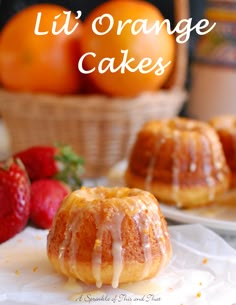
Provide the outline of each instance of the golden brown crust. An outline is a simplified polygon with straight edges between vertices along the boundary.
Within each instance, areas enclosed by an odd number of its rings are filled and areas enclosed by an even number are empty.
[[[235,188],[236,186],[236,116],[228,115],[222,115],[212,118],[209,122],[209,123],[217,132],[219,136],[223,148],[227,163],[230,169],[232,174],[231,177],[231,188]]]
[[[200,205],[207,204],[228,188],[230,176],[229,170],[227,166],[220,142],[215,130],[206,123],[184,118],[175,118],[171,119],[161,120],[147,122],[139,132],[131,152],[125,177],[126,184],[130,187],[136,187],[150,191],[162,202],[175,205],[179,207],[194,207]]]
[[[161,200],[161,202],[166,204],[175,206],[179,208],[190,208],[199,207],[205,205],[210,204],[209,198],[214,195],[215,196],[221,195],[228,187],[228,179],[224,182],[219,184],[215,187],[210,189],[208,185],[205,186],[201,185],[182,187],[178,189],[178,195],[175,194],[173,190],[173,185],[165,184],[164,183],[152,182],[149,187],[149,191]],[[130,181],[129,184],[130,187],[137,187],[143,189],[147,187],[143,178],[139,176],[135,176],[132,172],[131,174],[128,169],[125,174],[126,181]],[[177,201],[175,196],[179,199]]]
[[[69,277],[75,277],[87,283],[96,283],[99,287],[102,283],[117,286],[117,279],[119,283],[132,282],[151,277],[156,274],[159,270],[169,262],[171,255],[171,246],[166,223],[155,197],[151,194],[142,190],[125,188],[112,188],[98,187],[96,188],[83,188],[79,191],[75,191],[68,197],[64,201],[56,216],[52,227],[48,236],[48,245],[47,249],[49,259],[57,271]]]

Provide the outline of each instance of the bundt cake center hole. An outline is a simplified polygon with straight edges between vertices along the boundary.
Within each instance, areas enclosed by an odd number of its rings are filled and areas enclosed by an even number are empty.
[[[116,189],[109,189],[111,190],[106,189],[106,191],[102,186],[101,188],[100,186],[99,191],[97,191],[91,188],[90,190],[80,189],[78,193],[77,191],[77,195],[80,197],[86,198],[86,200],[95,201],[100,200],[120,199],[136,197],[138,194],[139,196],[139,191],[135,190],[130,191],[129,189],[125,188],[121,188],[120,190]]]

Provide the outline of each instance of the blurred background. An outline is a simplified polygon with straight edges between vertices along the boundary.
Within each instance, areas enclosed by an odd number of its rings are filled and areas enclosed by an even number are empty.
[[[236,0],[189,0],[189,15],[193,20],[193,25],[203,18],[209,19],[211,23],[216,22],[216,26],[212,32],[204,36],[197,36],[195,32],[191,33],[189,44],[187,46],[187,74],[184,78],[187,97],[177,114],[203,120],[207,120],[216,115],[221,114],[236,113],[236,104],[235,100],[236,92]],[[52,3],[61,5],[74,12],[78,10],[82,10],[82,21],[96,7],[105,2],[100,0],[85,1],[63,0],[42,1],[30,0],[0,0],[0,31],[10,18],[19,11],[33,4]],[[174,23],[174,0],[148,0],[160,9],[165,18],[170,19],[173,26]],[[0,136],[3,142],[5,132],[5,128]],[[7,147],[8,143],[4,143],[0,147]],[[0,94],[0,105],[2,103]]]

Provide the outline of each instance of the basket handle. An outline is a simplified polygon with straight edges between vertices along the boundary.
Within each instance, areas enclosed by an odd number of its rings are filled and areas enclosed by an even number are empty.
[[[174,81],[172,87],[180,88],[180,89],[184,88],[186,79],[188,62],[188,42],[181,44],[177,43],[176,56],[175,69],[173,79],[174,77]],[[189,0],[174,0],[174,11],[175,23],[177,24],[180,20],[189,18]]]

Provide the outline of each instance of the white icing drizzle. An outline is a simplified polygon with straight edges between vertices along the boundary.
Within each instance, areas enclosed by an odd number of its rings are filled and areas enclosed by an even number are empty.
[[[69,250],[70,257],[69,258],[70,262],[68,265],[70,269],[73,273],[76,273],[76,265],[77,267],[76,258],[76,250],[78,250],[74,247],[76,246],[76,242],[74,242],[75,236],[76,238],[76,233],[78,230],[78,226],[81,215],[80,213],[76,213],[76,209],[77,208],[72,205],[71,205],[69,210],[70,220],[66,223],[66,227],[64,233],[64,237],[62,242],[59,247],[59,251],[58,258],[60,268],[62,273],[67,273],[65,265],[65,253],[68,248]],[[71,219],[71,215],[73,215],[73,218]]]
[[[113,288],[117,288],[119,284],[119,280],[121,273],[123,269],[123,262],[122,245],[122,241],[121,230],[122,222],[124,218],[124,214],[123,213],[119,213],[115,215],[114,214],[112,225],[111,223],[110,230],[112,234],[113,242],[112,248],[113,262],[113,273],[112,286]]]
[[[190,140],[190,159],[191,157],[190,161],[189,170],[192,174],[193,173],[197,170],[197,157],[196,148],[196,144],[194,140]]]
[[[99,215],[96,215],[95,220],[96,224],[97,232],[96,238],[93,250],[92,261],[92,269],[93,275],[95,279],[97,288],[101,288],[102,284],[101,272],[102,262],[102,239],[104,226],[101,223]]]
[[[120,212],[115,212],[112,218],[104,219],[99,218],[101,217],[96,217],[97,234],[93,251],[92,260],[92,270],[94,277],[96,281],[96,285],[99,289],[102,285],[101,271],[102,265],[102,243],[103,233],[106,231],[110,232],[113,241],[112,244],[113,268],[112,288],[118,288],[120,275],[123,269],[122,241],[121,236],[121,230],[122,222],[124,218],[124,214]]]
[[[150,222],[147,218],[141,219],[140,214],[136,214],[134,218],[136,222],[136,224],[140,233],[144,255],[144,268],[142,276],[142,280],[143,279],[149,274],[151,266],[152,266],[152,260],[151,245],[149,236]]]
[[[70,244],[70,237],[69,239],[71,232],[71,228],[73,224],[73,220],[72,222],[70,221],[71,222],[67,222],[65,231],[64,232],[64,237],[62,242],[59,247],[59,251],[58,258],[60,268],[62,272],[66,274],[65,261],[65,252],[67,248]]]
[[[180,161],[178,155],[180,147],[180,134],[179,130],[175,129],[173,132],[174,144],[175,150],[174,148],[173,155],[173,170],[172,168],[173,174],[173,184],[172,182],[173,188],[172,197],[174,201],[175,203],[176,201],[177,206],[181,208],[182,204],[179,199],[179,183],[180,165]]]
[[[192,161],[189,168],[190,169],[190,173],[191,171],[192,173],[196,171],[197,167],[196,163]]]
[[[82,214],[80,213],[75,213],[75,215],[73,219],[70,227],[71,233],[71,239],[69,245],[69,250],[70,256],[69,258],[70,262],[69,267],[70,265],[70,271],[73,273],[77,274],[77,258],[76,253],[77,255],[77,249],[76,244],[77,246],[76,237],[78,230],[79,232],[80,221],[82,217]]]
[[[167,260],[168,259],[166,254],[167,252],[167,248],[166,239],[169,238],[169,233],[166,231],[164,231],[163,224],[162,220],[161,222],[160,211],[157,212],[156,215],[155,219],[152,220],[155,225],[153,227],[156,240],[157,240],[160,247],[161,255],[162,253],[161,257],[160,270],[166,264]]]
[[[214,199],[215,195],[214,184],[215,186],[215,181],[212,175],[212,163],[211,165],[209,156],[211,155],[212,156],[214,152],[213,151],[208,139],[207,140],[206,136],[202,135],[201,140],[202,140],[202,144],[204,147],[203,152],[205,152],[205,154],[203,156],[203,169],[205,177],[205,180],[207,184],[209,187],[209,191],[208,198],[210,201]]]
[[[149,229],[153,230],[154,235],[157,242],[160,248],[161,253],[161,257],[160,268],[165,264],[166,251],[166,236],[163,231],[162,224],[159,211],[157,206],[154,208],[158,209],[151,214],[143,212],[141,217],[141,213],[137,213],[134,217],[137,226],[139,230],[142,241],[142,246],[144,254],[144,268],[142,276],[142,279],[145,279],[150,272],[151,271],[153,258],[151,248],[151,243],[149,235],[150,234]],[[142,204],[142,202],[139,208],[141,212],[143,209]],[[146,203],[147,209],[149,204],[147,197]]]
[[[149,191],[151,190],[151,185],[153,178],[153,176],[155,165],[157,158],[157,154],[161,148],[161,147],[165,142],[165,138],[159,139],[160,134],[158,131],[155,138],[156,139],[154,147],[154,152],[153,152],[148,165],[147,174],[145,180],[145,189]],[[167,127],[164,124],[163,128]]]

